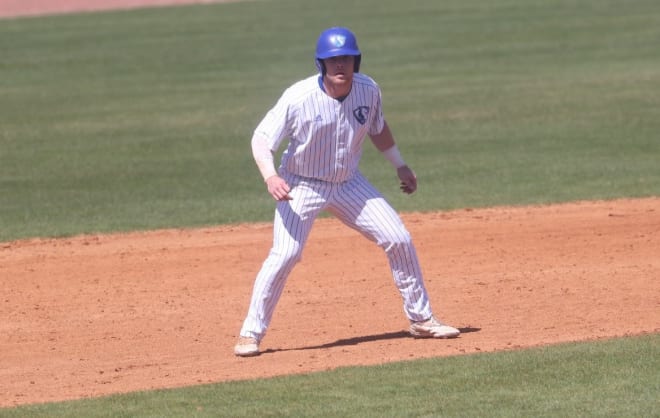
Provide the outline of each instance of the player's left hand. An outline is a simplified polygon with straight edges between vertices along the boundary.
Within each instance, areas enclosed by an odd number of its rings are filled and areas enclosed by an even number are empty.
[[[398,168],[397,170],[397,174],[401,182],[400,184],[400,188],[403,192],[407,194],[411,194],[415,192],[417,188],[417,181],[415,173],[406,165]]]

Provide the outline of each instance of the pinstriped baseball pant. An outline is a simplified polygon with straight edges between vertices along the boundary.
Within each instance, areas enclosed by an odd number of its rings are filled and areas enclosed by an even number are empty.
[[[327,210],[348,226],[358,231],[381,247],[386,253],[395,283],[403,299],[403,308],[408,319],[415,321],[424,320],[432,316],[428,295],[425,288],[417,255],[409,233],[403,224],[399,216],[384,198],[361,174],[357,173],[352,179],[342,183],[332,183],[290,175],[282,175],[291,187],[292,200],[278,202],[275,213],[273,231],[273,245],[255,280],[249,310],[239,335],[261,340],[268,327],[288,276],[300,258],[313,223],[321,211]]]

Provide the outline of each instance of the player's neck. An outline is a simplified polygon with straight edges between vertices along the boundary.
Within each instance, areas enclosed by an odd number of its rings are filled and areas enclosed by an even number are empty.
[[[352,86],[352,79],[350,83],[335,83],[327,77],[323,77],[322,82],[322,86],[325,93],[329,96],[337,100],[341,101],[347,97],[351,90]]]

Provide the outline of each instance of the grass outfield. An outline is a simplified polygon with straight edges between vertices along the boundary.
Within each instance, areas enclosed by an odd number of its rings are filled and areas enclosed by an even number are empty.
[[[287,85],[314,72],[313,49],[320,29],[339,23],[355,28],[363,54],[363,70],[382,85],[386,114],[405,158],[420,177],[420,190],[412,197],[400,194],[394,169],[368,144],[362,169],[400,211],[414,211],[659,195],[660,115],[660,8],[656,0],[633,0],[623,8],[615,0],[568,1],[526,0],[436,1],[338,1],[324,7],[302,0],[281,0],[208,5],[1,21],[0,32],[0,242],[31,236],[62,236],[82,233],[271,220],[273,206],[252,159],[249,143],[254,127]]]
[[[27,406],[0,411],[1,418],[26,417],[162,417],[244,417],[267,416],[344,417],[424,416],[471,417],[657,417],[660,406],[657,397],[660,387],[657,372],[660,367],[660,335],[646,336],[582,344],[568,344],[520,351],[460,356],[394,363],[373,367],[348,367],[326,372],[249,381],[232,382],[178,389],[136,393],[86,400]]]
[[[385,111],[403,154],[420,178],[420,191],[410,198],[399,193],[394,171],[371,147],[366,149],[363,170],[400,211],[411,211],[660,195],[660,48],[660,7],[656,0],[588,0],[501,0],[337,1],[325,4],[299,0],[279,0],[10,20],[0,20],[0,241],[29,237],[271,220],[273,207],[250,155],[249,139],[256,124],[286,86],[314,71],[312,53],[320,29],[338,23],[355,29],[363,52],[363,70],[383,87]],[[239,382],[0,410],[0,416],[243,416],[266,415],[349,416],[658,416],[658,335],[496,354],[445,358],[247,382]]]

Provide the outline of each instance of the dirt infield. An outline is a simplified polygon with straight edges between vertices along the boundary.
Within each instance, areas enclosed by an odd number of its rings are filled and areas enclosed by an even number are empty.
[[[234,358],[232,350],[249,298],[253,279],[271,244],[270,224],[226,226],[216,228],[20,241],[0,244],[0,275],[4,287],[0,306],[0,406],[99,396],[120,392],[323,370],[348,365],[363,365],[427,357],[511,349],[563,342],[660,332],[660,198],[577,203],[543,207],[500,208],[403,215],[421,257],[434,307],[439,316],[464,331],[456,340],[416,340],[408,337],[400,300],[387,270],[385,257],[377,247],[333,219],[318,219],[302,260],[290,278],[259,358]]]

